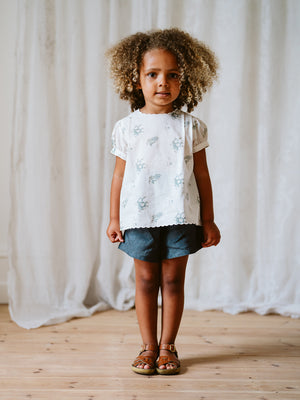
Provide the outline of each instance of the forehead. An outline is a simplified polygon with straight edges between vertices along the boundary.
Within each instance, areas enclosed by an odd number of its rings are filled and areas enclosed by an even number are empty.
[[[142,67],[146,69],[151,68],[160,68],[163,66],[167,68],[168,69],[178,69],[178,65],[177,60],[174,54],[169,51],[165,49],[152,49],[148,51],[143,55],[142,63]]]

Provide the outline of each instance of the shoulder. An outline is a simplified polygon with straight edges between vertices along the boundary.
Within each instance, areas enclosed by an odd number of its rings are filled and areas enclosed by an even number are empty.
[[[184,118],[192,123],[193,128],[201,127],[199,128],[203,129],[206,129],[206,125],[202,120],[195,116],[189,113],[185,112],[182,111],[183,115],[184,113]]]
[[[133,119],[136,118],[136,111],[133,112],[126,116],[116,122],[116,125],[122,125],[128,123]]]
[[[187,113],[185,113],[185,117],[188,122],[189,120],[189,125],[193,127],[193,131],[201,133],[203,135],[205,135],[207,131],[207,127],[205,123],[199,118],[194,116],[194,115]]]
[[[187,112],[181,110],[177,110],[174,112],[174,116],[179,119],[181,118],[184,119],[184,124],[185,128],[192,128],[196,133],[198,132],[202,133],[202,135],[206,134],[207,130],[207,126],[206,125],[202,120],[195,116]]]
[[[130,126],[133,120],[134,121],[136,118],[136,112],[133,112],[123,118],[117,121],[114,126],[114,130],[123,130],[121,131],[127,130]]]

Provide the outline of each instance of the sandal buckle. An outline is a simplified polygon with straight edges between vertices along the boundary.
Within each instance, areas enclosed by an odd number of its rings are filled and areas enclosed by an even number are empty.
[[[169,346],[169,350],[172,352],[176,352],[176,349],[175,344],[170,344]]]
[[[161,350],[166,350],[170,351],[174,353],[176,353],[176,349],[175,344],[161,344],[160,347]]]

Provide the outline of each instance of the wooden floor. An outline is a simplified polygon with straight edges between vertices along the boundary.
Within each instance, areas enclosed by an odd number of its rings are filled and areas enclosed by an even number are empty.
[[[185,311],[177,343],[179,354],[182,364],[182,373],[177,376],[159,376],[145,377],[133,373],[130,368],[130,364],[139,350],[140,338],[134,310],[123,312],[112,310],[96,314],[89,318],[75,319],[63,324],[26,331],[11,322],[6,305],[0,305],[0,400],[47,399],[63,400],[68,399],[97,400],[115,399],[134,400],[144,399],[227,400],[243,400],[300,399],[300,320],[273,315],[260,316],[250,312],[234,316],[219,312],[205,312]]]

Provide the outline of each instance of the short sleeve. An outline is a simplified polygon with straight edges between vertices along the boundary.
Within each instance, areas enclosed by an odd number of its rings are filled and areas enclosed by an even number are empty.
[[[196,118],[193,118],[193,153],[195,153],[209,146],[208,140],[207,137],[207,128],[204,122]]]
[[[124,127],[122,126],[121,121],[118,121],[115,125],[112,134],[112,147],[111,152],[112,154],[121,158],[126,161],[127,152],[126,135],[126,131]]]

